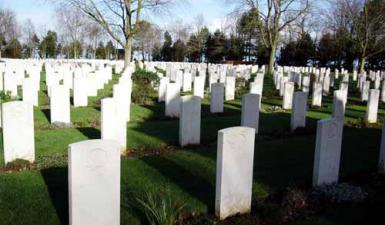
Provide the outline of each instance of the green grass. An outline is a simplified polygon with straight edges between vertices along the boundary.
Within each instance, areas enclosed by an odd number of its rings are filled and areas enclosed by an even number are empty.
[[[209,113],[209,101],[205,99],[202,105],[202,144],[197,147],[189,147],[182,149],[178,148],[178,120],[164,118],[164,104],[155,104],[147,106],[131,105],[131,120],[128,124],[127,139],[128,150],[139,152],[147,152],[173,145],[176,151],[159,155],[138,157],[123,157],[121,164],[121,224],[142,224],[145,220],[142,215],[130,202],[130,193],[148,188],[156,189],[164,187],[170,190],[175,197],[186,203],[186,211],[191,212],[204,212],[213,213],[215,193],[216,143],[218,130],[240,124],[241,101],[237,100],[226,102],[224,114],[214,115]],[[52,128],[49,123],[49,101],[43,84],[39,95],[40,107],[35,107],[35,126],[36,162],[40,169],[28,171],[4,173],[0,174],[0,224],[68,224],[68,179],[66,158],[68,144],[83,140],[100,138],[100,99],[111,95],[112,85],[118,81],[118,75],[114,75],[113,80],[95,97],[89,99],[90,107],[71,108],[71,119],[76,127],[63,129]],[[331,96],[324,98],[322,108],[310,108],[307,114],[308,131],[303,134],[289,134],[290,111],[268,112],[271,106],[281,106],[281,98],[272,96],[262,100],[264,112],[260,113],[260,130],[255,145],[253,198],[263,199],[292,184],[310,186],[311,184],[315,143],[316,120],[330,117],[332,100]],[[341,169],[341,179],[343,180],[355,173],[376,171],[381,132],[379,124],[364,128],[344,127]],[[336,213],[332,209],[323,216],[318,216],[294,224],[347,224],[351,221],[363,221],[367,212],[354,209],[348,210],[336,208]],[[366,106],[357,102],[357,93],[348,100],[356,104],[347,106],[346,123],[358,123],[365,114]],[[267,76],[265,83],[265,91],[271,89],[273,81]],[[379,118],[385,115],[384,104],[380,103]],[[0,167],[4,167],[3,152],[0,152]]]

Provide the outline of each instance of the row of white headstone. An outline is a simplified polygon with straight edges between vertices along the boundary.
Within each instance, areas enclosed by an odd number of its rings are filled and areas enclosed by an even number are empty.
[[[2,103],[1,107],[2,111],[1,115],[1,119],[3,127],[3,138],[4,160],[6,164],[17,159],[23,159],[32,162],[35,160],[34,121],[34,115],[33,104],[23,99],[23,101],[14,101]],[[119,143],[122,154],[126,152],[126,135],[127,123],[130,119],[130,110],[132,83],[131,78],[131,68],[127,66],[127,70],[122,75],[118,83],[113,86],[113,98],[108,98],[102,99],[101,106],[101,139],[115,140]],[[53,85],[51,88],[50,109],[51,107],[51,122],[70,123],[70,102],[69,89],[63,85]],[[82,89],[87,90],[86,86]]]
[[[274,77],[276,84],[276,88],[280,90],[280,93],[283,98],[282,109],[292,109],[295,87],[296,83],[300,88],[302,85],[302,92],[306,93],[310,93],[310,85],[311,75],[301,77],[303,76],[300,74],[295,74],[297,79],[291,79],[291,77],[281,75],[283,74],[276,73]],[[380,97],[380,92],[377,88],[373,89],[369,89],[370,85],[370,81],[363,81],[359,87],[363,87],[361,90],[361,100],[367,101],[367,106],[365,120],[369,123],[376,123],[379,103]],[[314,79],[312,91],[312,106],[322,106],[322,95],[328,95],[330,91],[328,87],[334,87],[334,82],[326,82],[329,78],[334,76],[326,74],[322,82],[318,82],[317,77]],[[349,76],[345,74],[340,82],[340,86],[338,90],[334,91],[334,98],[342,99],[343,105],[344,110],[348,99]],[[383,87],[381,95],[385,95],[385,80],[381,82],[383,82]]]
[[[120,224],[120,146],[118,142],[107,140],[90,140],[69,145],[69,165],[68,170],[69,180],[70,224]],[[254,165],[253,167],[255,144],[255,129],[247,127],[233,127],[218,131],[215,203],[215,213],[221,219],[240,213],[247,213],[251,210],[253,175]],[[334,183],[338,182],[338,177],[340,164],[343,122],[336,118],[331,118],[318,121],[313,174],[313,185],[316,186]],[[380,172],[385,173],[385,125],[384,123],[380,157]],[[188,101],[200,100],[199,97],[186,97]]]

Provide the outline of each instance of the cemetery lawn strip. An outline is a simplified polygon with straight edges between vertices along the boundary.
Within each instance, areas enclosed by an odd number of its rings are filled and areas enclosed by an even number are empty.
[[[209,99],[204,99],[202,103],[202,145],[192,146],[182,149],[178,148],[178,120],[164,118],[164,104],[156,104],[144,106],[132,104],[131,113],[132,121],[128,123],[127,141],[129,150],[133,150],[136,157],[123,157],[121,172],[121,218],[122,224],[141,224],[143,218],[130,202],[133,194],[148,189],[169,189],[178,201],[184,202],[189,213],[213,214],[215,190],[216,150],[217,130],[239,125],[241,105],[239,100],[226,102],[224,114],[210,114],[209,109]],[[71,108],[71,118],[74,128],[52,128],[49,122],[49,103],[44,84],[39,94],[40,107],[35,107],[35,136],[37,169],[29,171],[0,173],[0,224],[68,224],[68,191],[66,159],[68,144],[84,140],[100,138],[100,99],[112,95],[112,85],[116,83],[119,76],[115,74],[113,78],[97,96],[89,99],[90,107]],[[330,117],[331,97],[324,97],[323,107],[310,107],[307,113],[307,128],[294,134],[289,133],[290,119],[290,112],[272,108],[282,106],[281,98],[262,98],[263,110],[260,114],[260,132],[256,139],[254,169],[253,198],[257,201],[262,201],[291,185],[309,188],[311,184],[315,143],[315,127],[317,120]],[[379,124],[367,127],[359,121],[365,114],[366,106],[355,102],[356,96],[348,100],[356,104],[347,104],[345,123],[355,125],[344,127],[341,168],[341,180],[359,172],[369,173],[376,170],[381,132]],[[347,210],[331,207],[325,216],[315,216],[306,221],[300,221],[294,224],[351,224],[347,215],[357,213],[357,217],[362,215],[353,208]],[[384,104],[379,105],[379,118],[385,115]],[[0,151],[0,166],[4,167],[3,152]],[[364,125],[359,129],[353,127]]]

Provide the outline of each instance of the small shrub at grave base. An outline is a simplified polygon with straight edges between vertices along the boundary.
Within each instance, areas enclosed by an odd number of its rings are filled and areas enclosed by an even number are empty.
[[[17,159],[13,161],[8,163],[7,164],[4,170],[7,171],[19,171],[28,170],[34,168],[36,165],[26,160],[21,159]]]
[[[127,151],[126,157],[140,157],[149,156],[160,155],[166,153],[173,152],[177,150],[178,149],[172,146],[170,146],[162,145],[157,148],[146,148],[146,147],[131,149],[127,149],[126,153]]]
[[[3,103],[8,102],[12,100],[11,96],[11,92],[9,91],[0,91],[0,103]]]
[[[166,71],[158,67],[155,67],[155,68],[157,71],[158,72],[163,74],[163,76],[166,76]]]
[[[181,220],[182,211],[184,208],[185,204],[180,202],[175,199],[169,189],[165,188],[157,188],[156,190],[150,187],[145,189],[142,193],[136,193],[135,201],[139,211],[141,211],[146,217],[150,225],[174,225]]]
[[[139,104],[142,105],[146,105],[152,103],[154,98],[152,97],[156,96],[156,92],[153,87],[152,85],[158,86],[159,82],[159,78],[155,73],[146,71],[146,70],[141,69],[137,68],[137,70],[133,73],[132,78],[133,83],[132,98],[133,103]]]
[[[383,118],[382,117],[378,117],[376,123],[368,123],[365,118],[361,117],[358,117],[356,121],[357,122],[348,121],[348,125],[357,128],[377,128],[382,127],[383,122]]]
[[[249,82],[245,80],[247,79],[241,78],[236,78],[235,91],[235,98],[241,98],[244,94],[248,93],[248,90]]]
[[[307,196],[306,192],[297,188],[287,188],[287,189],[282,201],[282,207],[285,211],[284,215],[285,215],[283,219],[284,219],[285,222],[292,221],[307,214],[306,211],[307,211],[308,203]]]
[[[256,216],[252,214],[246,214],[244,215],[237,215],[233,217],[231,217],[225,220],[218,223],[218,225],[258,225],[262,224]]]
[[[368,193],[362,188],[358,186],[354,186],[346,183],[342,183],[340,184],[325,185],[314,188],[310,195],[313,202],[316,202],[316,205],[318,202],[331,203],[356,203],[364,201],[368,197]]]
[[[215,217],[205,214],[201,214],[203,215],[195,215],[188,217],[185,218],[181,221],[179,221],[178,225],[214,225],[218,224]]]
[[[261,221],[264,221],[260,224],[272,224],[277,225],[282,224],[282,223],[284,216],[284,211],[281,206],[280,204],[271,202],[263,202],[260,204],[258,204],[255,210],[257,212],[253,212],[253,214],[256,213]]]

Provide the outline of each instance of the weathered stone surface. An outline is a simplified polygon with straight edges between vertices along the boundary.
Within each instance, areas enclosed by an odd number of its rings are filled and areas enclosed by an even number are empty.
[[[183,92],[187,92],[192,90],[191,85],[192,87],[192,74],[190,73],[184,73],[183,76]]]
[[[165,109],[165,115],[169,117],[179,117],[180,111],[180,104],[181,100],[180,93],[180,87],[178,84],[174,83],[169,83],[166,88],[166,92]]]
[[[343,126],[342,122],[335,118],[319,120],[317,124],[317,128],[316,143],[314,163],[313,174],[313,186],[317,186],[326,184],[330,184],[338,182],[341,152]]]
[[[258,133],[259,121],[260,100],[260,95],[256,94],[245,94],[242,98],[242,107],[241,122],[241,126],[254,128],[256,133]]]
[[[120,156],[119,145],[117,142],[109,140],[88,140],[69,145],[68,158],[68,173],[69,195],[69,223],[72,225],[83,225],[87,224],[98,225],[120,225]]]
[[[369,123],[375,123],[377,122],[377,118],[379,99],[380,91],[376,89],[371,89],[369,92],[369,98],[367,103],[366,116],[366,121]]]
[[[101,138],[105,140],[113,140],[119,143],[122,155],[126,154],[127,142],[127,124],[124,118],[120,115],[118,111],[116,99],[112,98],[105,98],[101,100]]]
[[[67,123],[67,124],[71,123],[70,116],[70,93],[68,88],[62,85],[55,85],[51,87],[50,109],[50,115],[51,123]]]
[[[310,89],[310,77],[308,76],[304,76],[302,79],[302,91],[308,93],[309,93]]]
[[[235,98],[235,77],[229,76],[226,77],[225,95],[225,100],[227,101],[234,100]]]
[[[224,104],[224,84],[222,83],[213,83],[211,89],[210,108],[210,112],[213,113],[221,113],[223,112]]]
[[[255,131],[253,128],[243,127],[233,127],[218,131],[217,161],[216,178],[216,191],[215,212],[218,217],[222,220],[230,216],[240,213],[250,213],[251,207],[253,172],[254,147],[255,135]]]
[[[202,99],[204,99],[204,93],[205,81],[205,77],[203,76],[196,76],[194,79],[194,91],[193,89],[194,96],[198,96]]]
[[[322,104],[322,83],[320,82],[314,82],[313,86],[312,103],[313,106],[321,106]]]
[[[198,96],[183,96],[181,102],[180,109],[179,132],[179,142],[182,147],[192,144],[200,144],[201,120],[201,98]]]
[[[165,101],[166,93],[166,89],[167,85],[170,81],[169,77],[162,77],[160,80],[158,91],[158,102],[163,102]]]
[[[305,127],[306,125],[306,119],[307,101],[308,93],[304,92],[295,92],[294,95],[292,108],[291,119],[291,129],[293,132],[296,128],[301,127]]]
[[[73,90],[74,98],[74,106],[77,107],[86,107],[88,104],[87,85],[87,79],[85,75],[79,70],[80,71],[75,71],[74,76],[73,84],[74,88]]]
[[[34,163],[35,157],[35,152],[34,129],[34,123],[33,106],[27,103],[19,101],[13,101],[13,102],[2,103],[2,110],[3,140],[4,158],[5,164],[13,161],[17,159],[23,159]]]
[[[370,81],[365,81],[362,83],[361,96],[361,101],[368,101],[369,95],[370,85]]]
[[[336,90],[338,91],[334,91],[333,101],[332,112],[332,117],[337,119],[343,122],[344,121],[345,109],[344,100],[345,96],[345,92],[341,90]]]
[[[285,110],[291,109],[292,105],[294,90],[294,83],[292,82],[286,82],[284,86],[284,90],[283,103],[282,105],[283,109],[287,109]]]
[[[26,78],[28,79],[24,79],[22,85],[22,94],[23,102],[25,102],[34,106],[38,106],[38,91],[34,85],[33,82],[32,78]]]

